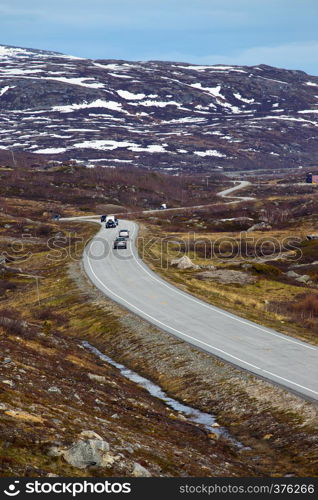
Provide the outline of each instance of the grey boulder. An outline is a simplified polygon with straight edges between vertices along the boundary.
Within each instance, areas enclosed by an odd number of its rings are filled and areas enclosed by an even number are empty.
[[[171,260],[171,266],[175,266],[179,269],[199,269],[199,266],[194,264],[188,256],[185,255],[181,257]]]
[[[72,444],[72,446],[65,450],[63,454],[64,459],[71,465],[77,468],[82,469],[92,466],[101,467],[106,467],[110,465],[114,462],[114,457],[109,454],[110,447],[106,441],[93,431],[83,431],[79,436],[78,440]]]

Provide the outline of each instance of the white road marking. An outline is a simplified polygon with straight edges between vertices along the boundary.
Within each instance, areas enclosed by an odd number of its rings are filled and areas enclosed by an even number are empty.
[[[103,283],[96,274],[93,269],[91,265],[90,259],[87,253],[87,260],[91,271],[96,280],[101,284],[103,288],[116,297],[121,301],[125,303],[138,312],[145,316],[149,318],[156,323],[162,325],[163,327],[173,331],[184,337],[186,337],[198,343],[215,350],[250,367],[260,371],[260,372],[268,374],[276,378],[284,381],[288,383],[317,395],[318,395],[318,392],[306,387],[299,384],[295,382],[263,369],[231,354],[225,351],[207,343],[196,338],[172,327],[164,323],[145,312],[125,299],[114,292]]]

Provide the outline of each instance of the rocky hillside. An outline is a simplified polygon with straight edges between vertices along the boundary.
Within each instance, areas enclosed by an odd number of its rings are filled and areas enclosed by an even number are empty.
[[[0,148],[58,160],[77,159],[96,165],[133,165],[158,169],[183,170],[194,172],[216,169],[235,170],[264,168],[313,167],[318,161],[318,78],[299,71],[285,70],[263,65],[251,67],[241,66],[200,66],[183,63],[151,61],[147,62],[133,62],[109,60],[88,60],[45,51],[0,46]]]

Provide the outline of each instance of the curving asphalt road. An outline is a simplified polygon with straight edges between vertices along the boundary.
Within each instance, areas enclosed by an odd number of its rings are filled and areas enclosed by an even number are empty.
[[[228,188],[216,194],[219,196],[225,198],[230,198],[243,201],[249,201],[254,200],[256,199],[252,197],[242,196],[233,196],[231,193],[235,192],[251,185],[251,182],[247,181],[231,181],[234,183],[234,187]],[[234,201],[230,203],[237,203]]]
[[[314,346],[261,326],[199,300],[169,284],[148,268],[138,256],[135,244],[138,228],[134,222],[121,220],[117,229],[106,229],[102,226],[99,232],[87,246],[83,255],[84,268],[91,281],[107,296],[158,327],[206,351],[253,373],[285,387],[308,399],[318,401],[318,348]],[[112,242],[122,228],[130,229],[131,237],[126,250],[112,250]]]
[[[215,194],[222,198],[229,198],[235,200],[246,201],[253,200],[256,198],[241,196],[233,196],[231,193],[238,191],[252,184],[248,181],[230,181],[234,183],[234,186],[221,191]],[[165,213],[175,212],[188,210],[203,209],[213,206],[217,203],[217,200],[212,201],[214,202],[208,204],[191,206],[185,207],[174,207],[165,209],[164,212]],[[163,213],[158,208],[154,209],[141,210],[132,212],[114,212],[118,216],[137,215],[144,214]],[[101,215],[100,215],[63,218],[59,220],[63,221],[70,220],[75,221],[79,219],[83,220],[96,219],[100,219]],[[237,203],[237,201],[233,201],[229,202],[226,202],[226,204],[230,204]]]

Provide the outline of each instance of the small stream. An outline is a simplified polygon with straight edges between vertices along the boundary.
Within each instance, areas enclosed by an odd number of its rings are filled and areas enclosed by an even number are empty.
[[[193,423],[202,425],[209,433],[213,432],[228,439],[232,444],[241,449],[245,446],[238,441],[223,427],[219,426],[213,428],[213,424],[217,424],[215,416],[211,414],[203,412],[199,410],[186,405],[168,396],[159,386],[130,369],[112,359],[87,342],[83,340],[82,345],[98,357],[118,369],[124,377],[136,383],[140,386],[147,390],[148,393],[161,400],[170,408],[180,413]]]

